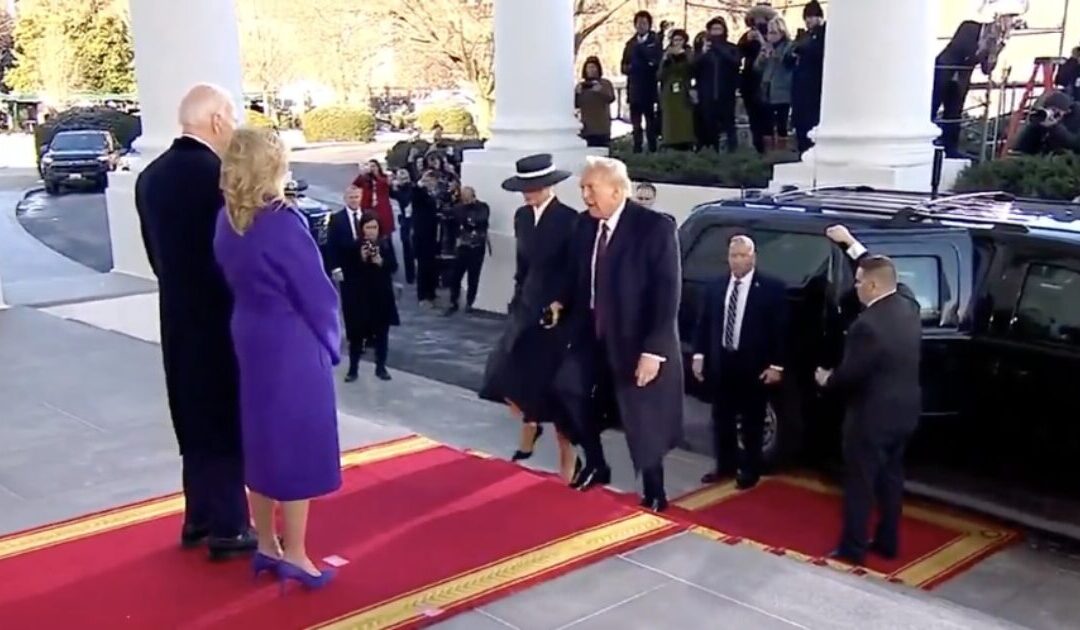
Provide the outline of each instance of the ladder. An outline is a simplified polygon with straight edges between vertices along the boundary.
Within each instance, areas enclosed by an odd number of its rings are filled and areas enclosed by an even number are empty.
[[[1037,57],[1034,62],[1031,75],[1025,87],[1017,107],[1011,114],[1007,128],[1004,140],[1001,144],[998,157],[1004,157],[1012,143],[1014,137],[1037,97],[1035,93],[1036,88],[1040,87],[1043,94],[1054,89],[1054,80],[1057,70],[1064,61],[1062,57]],[[1040,71],[1043,75],[1040,83],[1039,78]]]

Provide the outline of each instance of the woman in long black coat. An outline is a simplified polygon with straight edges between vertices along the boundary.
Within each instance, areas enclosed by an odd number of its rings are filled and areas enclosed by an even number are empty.
[[[517,253],[514,296],[508,309],[509,317],[504,333],[488,360],[481,397],[495,402],[508,403],[521,414],[523,422],[521,444],[513,457],[515,461],[529,458],[543,430],[541,424],[554,423],[559,430],[560,466],[564,479],[571,482],[577,468],[577,461],[561,407],[554,394],[552,385],[565,351],[564,332],[560,329],[546,329],[541,322],[545,310],[561,293],[572,266],[569,248],[578,213],[554,197],[554,185],[570,176],[568,172],[554,169],[551,155],[543,154],[528,157],[518,161],[518,175],[503,182],[503,189],[523,194],[525,204],[516,211],[514,219]]]
[[[399,266],[389,237],[380,235],[378,217],[370,213],[364,213],[359,220],[354,262],[345,274],[341,289],[346,331],[349,340],[361,340],[365,347],[373,347],[375,354],[375,373],[378,378],[385,381],[391,380],[386,364],[388,353],[389,328],[400,324],[393,283],[393,276]],[[348,380],[356,380],[356,366],[351,365]]]

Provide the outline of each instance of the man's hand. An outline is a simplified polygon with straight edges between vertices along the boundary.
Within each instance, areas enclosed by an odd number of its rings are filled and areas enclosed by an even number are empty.
[[[765,370],[758,378],[767,386],[771,386],[779,383],[782,379],[782,372],[774,368],[770,367]]]
[[[553,329],[559,322],[563,305],[557,301],[550,304],[547,310],[551,313],[550,321],[546,318],[542,319],[540,323],[546,329]]]
[[[820,387],[825,387],[830,379],[832,374],[832,370],[828,370],[819,367],[815,372],[815,380]]]
[[[636,382],[638,387],[644,387],[651,383],[658,375],[661,365],[661,361],[655,357],[642,355],[639,360],[635,374]]]
[[[332,269],[331,275],[333,280],[338,283],[343,282],[344,278],[343,272],[340,268]]]
[[[826,229],[826,236],[835,243],[844,247],[850,246],[855,240],[853,236],[847,227],[843,225],[833,225]]]
[[[696,380],[700,382],[704,382],[704,356],[694,356],[692,360],[692,372]]]

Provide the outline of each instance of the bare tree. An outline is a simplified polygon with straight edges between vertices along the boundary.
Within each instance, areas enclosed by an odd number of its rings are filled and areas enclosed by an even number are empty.
[[[418,47],[432,56],[448,60],[461,79],[473,87],[479,102],[479,126],[484,129],[490,124],[494,107],[494,66],[493,0],[397,0],[385,8],[385,14],[390,17],[401,34],[405,44]],[[632,0],[574,0],[576,30],[574,44],[575,53],[586,39]]]
[[[285,0],[239,0],[237,4],[238,24],[240,32],[242,65],[245,82],[257,88],[262,93],[267,109],[266,114],[272,118],[274,98],[280,88],[298,76],[297,35],[292,16],[292,8],[296,3]]]
[[[370,67],[377,58],[376,51],[389,43],[389,34],[380,32],[370,7],[373,3],[359,3],[354,0],[306,0],[302,3],[293,2],[292,18],[295,22],[302,47],[300,53],[309,74],[329,85],[343,102],[360,105],[366,103],[369,96],[367,80],[370,75]]]

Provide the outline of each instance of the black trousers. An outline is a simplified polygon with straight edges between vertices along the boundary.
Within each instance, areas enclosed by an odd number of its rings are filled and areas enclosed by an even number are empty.
[[[366,340],[354,341],[350,341],[349,348],[350,360],[349,371],[354,372],[358,369],[358,365],[366,347],[371,346],[375,353],[375,363],[377,369],[385,368],[388,354],[388,348],[389,328],[385,329]]]
[[[610,146],[611,142],[611,138],[610,134],[582,134],[581,136],[586,142],[588,147],[597,147],[606,148]]]
[[[657,152],[659,129],[659,119],[657,115],[655,102],[643,103],[632,103],[630,105],[630,119],[632,127],[633,151],[639,154],[643,149],[643,134],[647,139],[649,152]]]
[[[432,301],[436,299],[439,278],[437,257],[434,246],[429,252],[426,248],[421,248],[417,253],[417,273],[416,282],[418,301]]]
[[[486,253],[486,249],[482,247],[458,247],[456,254],[450,285],[450,301],[455,306],[459,304],[462,280],[467,278],[468,284],[466,298],[466,305],[473,306],[477,294],[480,276]]]
[[[249,508],[244,480],[243,459],[240,454],[225,455],[208,453],[185,453],[182,458],[182,484],[186,503],[185,514],[185,524],[197,529],[208,529],[212,538],[233,538],[247,531],[250,526]]]
[[[727,106],[717,103],[703,103],[697,109],[697,118],[698,140],[701,148],[708,148],[718,151],[720,144],[720,135],[723,134],[726,138],[726,150],[734,153],[738,147],[738,137],[733,105]]]
[[[749,121],[749,125],[751,133],[753,146],[758,153],[765,153],[765,143],[764,138],[771,133],[770,126],[772,115],[768,105],[764,103],[757,97],[747,98],[744,97],[744,104]]]
[[[402,245],[402,261],[407,284],[413,284],[416,279],[416,261],[412,238],[412,218],[399,215],[398,219],[399,233]]]
[[[746,367],[746,361],[736,352],[723,351],[720,360],[716,397],[712,410],[715,455],[717,462],[717,472],[727,474],[737,471],[750,480],[758,480],[762,473],[762,452],[764,436],[764,425],[768,395],[767,389],[759,379],[760,373]],[[741,437],[742,449],[738,445]]]
[[[970,80],[955,80],[951,79],[953,72],[939,70],[935,75],[932,97],[932,116],[942,131],[941,144],[945,151],[946,157],[960,157],[959,148],[964,105],[969,87]]]
[[[869,545],[868,530],[873,506],[876,502],[880,519],[873,537],[875,548],[889,555],[897,554],[899,543],[899,528],[902,510],[904,475],[902,462],[910,435],[902,434],[881,438],[869,438],[845,436],[843,448],[845,466],[843,508],[843,530],[838,551],[855,559],[863,559]]]
[[[774,105],[768,105],[769,117],[768,125],[766,125],[767,135],[774,135],[783,138],[787,138],[789,131],[790,104],[776,104]]]

